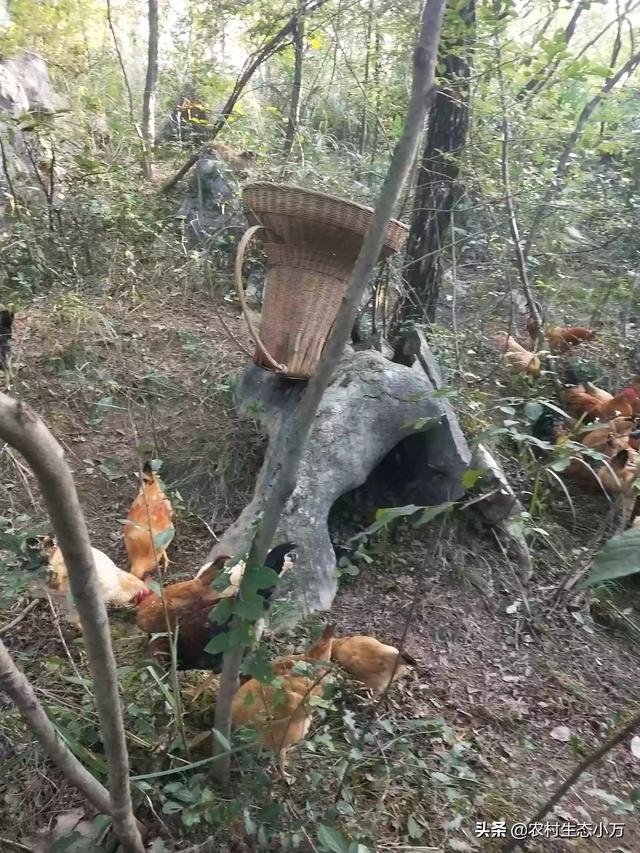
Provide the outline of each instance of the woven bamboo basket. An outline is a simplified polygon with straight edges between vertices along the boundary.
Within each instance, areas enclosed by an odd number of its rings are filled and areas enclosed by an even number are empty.
[[[326,194],[289,185],[258,182],[245,186],[243,197],[245,212],[251,225],[240,242],[236,259],[236,284],[247,323],[256,343],[255,363],[294,378],[307,379],[313,374],[334,322],[373,213],[370,208]],[[260,231],[267,256],[267,275],[259,331],[255,328],[246,307],[241,274],[244,255],[250,240]],[[395,220],[390,220],[381,257],[385,258],[402,248],[408,233],[407,226]]]

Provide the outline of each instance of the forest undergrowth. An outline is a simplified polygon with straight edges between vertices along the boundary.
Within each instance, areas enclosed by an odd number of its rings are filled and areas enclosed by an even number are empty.
[[[278,851],[333,853],[503,850],[502,827],[528,821],[576,766],[638,710],[639,572],[590,586],[580,585],[598,552],[624,525],[618,501],[565,480],[568,452],[537,443],[531,433],[540,415],[564,408],[558,390],[572,373],[609,390],[622,389],[640,374],[640,312],[638,283],[637,42],[635,4],[460,3],[448,3],[426,128],[397,215],[410,227],[405,249],[377,271],[362,309],[355,347],[378,347],[387,354],[415,321],[422,327],[445,377],[439,395],[452,405],[472,449],[482,442],[499,460],[524,510],[517,522],[531,553],[534,573],[527,579],[499,530],[483,524],[475,510],[477,470],[466,474],[469,498],[423,525],[401,508],[415,500],[377,473],[334,505],[329,523],[335,545],[359,544],[356,557],[338,560],[339,591],[330,613],[313,615],[291,629],[274,619],[263,643],[265,660],[302,650],[331,622],[339,635],[366,633],[407,650],[417,663],[379,699],[336,671],[325,696],[314,698],[313,728],[291,751],[289,786],[249,738],[233,736],[231,786],[216,787],[212,771],[214,700],[201,672],[178,673],[178,685],[155,665],[131,608],[110,611],[136,814],[148,830],[148,853]],[[233,288],[233,258],[245,223],[239,195],[248,180],[286,182],[374,205],[405,119],[418,4],[306,0],[275,11],[269,2],[188,4],[161,20],[158,74],[158,2],[145,3],[144,62],[140,48],[140,9],[133,3],[15,1],[0,37],[3,55],[45,58],[61,108],[13,109],[0,114],[2,217],[0,236],[0,309],[15,310],[12,369],[1,373],[3,389],[39,412],[66,452],[94,545],[126,568],[122,526],[137,489],[141,461],[155,459],[175,512],[175,532],[162,582],[190,579],[250,499],[267,444],[256,417],[237,412],[233,392],[254,349]],[[92,774],[105,781],[106,761],[83,637],[61,617],[46,592],[42,537],[52,532],[36,479],[21,458],[5,443],[0,446],[0,638],[31,682],[59,736]],[[0,851],[95,853],[117,849],[107,816],[96,814],[47,759],[7,696],[0,691]],[[640,851],[640,740],[627,738],[582,776],[544,821],[572,829],[526,841],[528,851]],[[595,338],[544,364],[539,378],[509,374],[494,340],[501,329],[527,344],[527,319],[541,308],[546,327],[579,325],[597,330]],[[207,214],[208,159],[230,190],[205,238],[193,239]],[[255,250],[245,266],[257,311],[266,260]],[[204,157],[179,180],[181,166]]]
[[[295,750],[293,788],[283,789],[247,754],[239,755],[233,795],[221,796],[208,782],[205,767],[162,776],[185,760],[175,725],[176,707],[166,683],[153,670],[145,644],[126,612],[111,615],[131,757],[137,793],[171,837],[196,839],[219,827],[217,836],[233,850],[257,840],[274,846],[302,839],[308,821],[376,850],[411,849],[416,846],[495,849],[495,840],[476,838],[476,822],[527,820],[532,807],[634,706],[636,654],[635,583],[587,597],[569,610],[555,601],[554,592],[592,547],[595,524],[602,540],[616,529],[605,500],[573,493],[571,505],[558,488],[541,485],[526,531],[535,561],[535,576],[525,589],[504,546],[467,512],[419,532],[402,522],[368,543],[369,562],[344,572],[332,617],[340,633],[368,632],[397,644],[410,617],[406,646],[419,664],[374,711],[370,700],[348,683],[323,707],[311,737]],[[41,413],[68,453],[94,545],[124,563],[120,524],[136,486],[137,456],[152,451],[162,462],[162,473],[178,516],[169,579],[188,577],[204,562],[209,548],[248,500],[263,444],[255,425],[235,412],[231,391],[251,345],[236,304],[191,283],[186,275],[161,291],[139,276],[134,290],[115,282],[116,295],[60,289],[29,310],[18,325],[14,391]],[[29,538],[48,526],[31,472],[5,447],[2,460],[3,534],[22,544],[4,577],[0,620],[5,641],[36,686],[65,739],[99,773],[101,761],[86,662],[79,637],[56,618],[45,597],[17,626],[5,629],[29,602],[40,567],[26,572],[24,556]],[[15,714],[5,714],[2,722],[4,819],[16,838],[29,837],[53,816],[79,805],[77,795],[45,764]],[[485,333],[466,327],[458,344],[473,366],[455,390],[455,403],[467,427],[477,434],[515,420],[523,402],[541,396],[541,388],[506,379],[486,346]],[[561,813],[578,822],[624,821],[626,849],[633,850],[637,831],[635,812],[636,761],[626,746],[618,749],[564,801]],[[333,513],[337,541],[367,527],[384,497],[366,486],[342,500]],[[499,435],[500,456],[525,507],[532,506],[534,474],[516,444]],[[211,700],[190,698],[199,678],[184,675],[184,715],[189,736],[196,740],[212,724]],[[270,640],[279,654],[295,650],[319,621],[315,619],[295,633]],[[621,362],[599,343],[587,353],[611,377]],[[445,322],[433,332],[444,361],[454,353],[451,328]],[[480,300],[483,282],[464,279]],[[474,377],[494,372],[491,380],[474,386]],[[207,754],[200,745],[189,756],[192,762]],[[216,298],[225,324],[211,309]],[[10,814],[20,802],[19,823]]]

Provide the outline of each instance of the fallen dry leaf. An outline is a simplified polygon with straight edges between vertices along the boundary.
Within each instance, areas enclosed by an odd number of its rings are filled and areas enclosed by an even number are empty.
[[[550,735],[553,739],[563,742],[568,742],[571,738],[572,733],[568,727],[564,726],[558,726],[551,730]]]

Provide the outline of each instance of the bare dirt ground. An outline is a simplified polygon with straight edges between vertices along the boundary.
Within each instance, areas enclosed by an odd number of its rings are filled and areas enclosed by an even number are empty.
[[[526,821],[581,759],[635,709],[638,700],[637,671],[636,589],[629,583],[618,611],[585,597],[574,612],[553,604],[558,581],[573,567],[604,504],[576,496],[577,522],[557,494],[549,492],[545,535],[537,538],[534,579],[525,591],[493,535],[469,516],[419,533],[401,524],[376,549],[374,563],[344,582],[330,617],[341,633],[372,633],[387,642],[399,643],[411,613],[405,645],[419,663],[387,697],[378,712],[395,729],[404,721],[442,719],[465,746],[465,760],[475,775],[463,806],[447,804],[447,787],[420,804],[424,833],[415,847],[407,845],[403,829],[410,797],[401,786],[387,795],[388,813],[380,825],[377,850],[502,849],[502,839],[475,838],[475,822]],[[170,549],[172,579],[193,574],[206,557],[214,536],[227,526],[246,502],[257,470],[263,441],[252,423],[238,420],[232,401],[233,374],[243,366],[250,343],[233,305],[222,304],[223,319],[238,343],[230,338],[212,308],[211,296],[170,287],[84,301],[82,311],[68,295],[53,297],[19,322],[18,371],[13,391],[40,412],[67,452],[95,546],[125,565],[120,524],[136,491],[137,452],[158,455],[177,511],[177,535]],[[549,820],[625,823],[623,839],[576,838],[529,843],[528,850],[640,851],[640,823],[633,807],[640,784],[640,764],[627,741],[583,777]],[[0,838],[21,839],[79,801],[26,737],[18,743],[15,724],[0,719],[0,752],[5,768],[0,779]],[[36,685],[40,696],[66,715],[69,737],[87,700],[68,687],[67,653],[80,660],[81,651],[65,626],[59,630],[45,602],[3,637]],[[1,458],[0,515],[41,521],[45,518],[33,477],[5,447]],[[145,656],[145,645],[126,615],[115,619],[116,649],[124,666]],[[28,591],[0,599],[0,629],[15,617],[30,599]],[[291,769],[313,767],[317,750],[302,744],[293,753]],[[366,525],[377,505],[364,487],[357,513]],[[165,766],[154,749],[134,766],[135,773]],[[318,733],[341,726],[341,715],[327,715]],[[358,528],[354,518],[336,529],[337,540]],[[521,472],[519,485],[525,496],[532,483]],[[426,738],[420,748],[427,758],[435,746]],[[150,719],[148,742],[159,738]],[[455,831],[442,825],[459,814]],[[446,845],[465,836],[469,847]],[[350,512],[347,498],[340,515]]]

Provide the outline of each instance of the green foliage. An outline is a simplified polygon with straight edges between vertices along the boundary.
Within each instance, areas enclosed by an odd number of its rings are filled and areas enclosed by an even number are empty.
[[[40,538],[51,530],[47,521],[36,523],[30,515],[23,514],[12,518],[0,517],[0,591],[5,604],[9,604],[27,591],[34,580],[34,571],[45,568],[46,560],[40,553]],[[44,569],[41,574],[45,574]]]
[[[412,518],[420,513],[419,517],[413,519],[415,528],[429,523],[440,515],[451,511],[456,504],[452,502],[447,502],[433,507],[426,507],[411,505],[400,507],[383,508],[376,511],[375,520],[367,529],[353,538],[357,540],[369,537],[389,527],[393,522],[403,518]]]
[[[583,582],[583,586],[593,586],[630,575],[635,574],[640,571],[640,530],[632,528],[611,538],[601,550],[594,560],[588,576]]]

